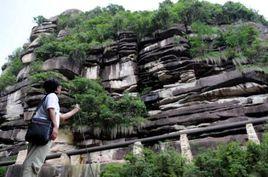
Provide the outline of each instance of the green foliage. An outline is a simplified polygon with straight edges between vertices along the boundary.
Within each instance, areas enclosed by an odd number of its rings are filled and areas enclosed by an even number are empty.
[[[7,171],[7,167],[0,167],[0,177],[5,177],[6,171]]]
[[[238,54],[242,53],[246,56],[250,56],[249,57],[254,55],[254,53],[251,48],[253,47],[253,43],[255,45],[257,45],[257,39],[258,35],[259,35],[257,30],[253,27],[249,25],[238,25],[240,26],[235,26],[225,32],[222,37],[224,39],[222,39],[224,43],[233,53],[230,55],[235,56]]]
[[[206,1],[190,0],[180,0],[175,4],[175,8],[181,18],[181,21],[186,25],[191,25],[191,23],[198,21],[208,24],[220,25],[221,24],[228,24],[236,22],[240,20],[243,21],[252,21],[259,22],[265,24],[267,24],[267,22],[263,16],[258,15],[258,13],[252,10],[247,8],[243,5],[239,3],[229,2],[227,2],[222,6],[218,4],[213,4]]]
[[[42,83],[46,80],[50,78],[53,78],[59,80],[61,83],[61,85],[65,86],[66,82],[66,78],[60,73],[55,71],[49,71],[45,72],[36,72],[32,74],[31,73],[30,79],[33,83],[40,82],[38,83]]]
[[[166,150],[159,153],[155,153],[147,148],[144,152],[144,156],[140,157],[135,156],[132,154],[130,154],[126,157],[127,163],[122,165],[123,164],[117,165],[112,164],[107,165],[101,174],[101,177],[107,177],[115,172],[115,176],[120,177],[141,177],[139,176],[146,177],[172,177],[183,176],[184,172],[191,166],[185,163],[185,159],[181,157],[181,155],[173,150]]]
[[[38,59],[34,60],[33,63],[32,61],[30,66],[31,70],[30,68],[30,74],[32,74],[40,72],[42,69],[42,67],[43,61],[42,61]]]
[[[80,41],[75,39],[73,39],[73,36],[69,36],[67,37],[63,40],[59,40],[54,36],[45,36],[41,38],[40,43],[43,45],[35,50],[37,58],[42,59],[40,60],[45,60],[52,57],[63,56],[70,56],[78,52],[83,56],[85,55],[85,52],[88,48],[89,50],[89,44],[85,43],[80,43]]]
[[[21,48],[17,48],[8,58],[8,64],[7,62],[8,67],[4,71],[0,77],[0,88],[1,92],[5,87],[12,85],[16,83],[16,77],[19,72],[22,68],[23,66],[22,62],[21,62],[19,57],[22,51],[22,49]]]
[[[231,143],[226,146],[220,146],[217,150],[213,151],[209,151],[204,153],[200,155],[195,159],[195,163],[196,165],[204,176],[246,176],[247,172],[247,152],[241,149],[240,145],[237,143]]]
[[[222,6],[217,4],[213,4],[205,1],[191,0],[181,0],[176,3],[173,3],[169,0],[164,0],[160,5],[158,10],[152,11],[139,11],[131,12],[126,10],[121,6],[112,4],[104,8],[98,7],[90,11],[83,13],[64,15],[59,16],[58,25],[58,31],[61,29],[67,29],[70,34],[63,39],[59,40],[55,36],[45,37],[41,40],[41,46],[36,51],[38,57],[44,60],[51,57],[60,55],[71,56],[75,53],[80,53],[79,56],[85,56],[86,52],[93,46],[98,46],[103,45],[109,41],[114,41],[118,32],[124,30],[130,30],[135,32],[140,39],[146,36],[151,36],[155,30],[162,29],[166,29],[177,23],[183,23],[187,25],[198,22],[198,23],[202,22],[204,25],[200,25],[198,26],[205,30],[205,25],[229,24],[240,20],[245,21],[249,21],[249,20],[263,23],[267,23],[263,17],[239,3],[227,3]],[[205,48],[205,46],[201,46],[200,40],[195,38],[192,42],[194,46]],[[36,20],[41,21],[41,17]]]
[[[101,177],[121,177],[120,171],[122,170],[123,166],[123,164],[115,163],[111,163],[107,165],[105,165],[105,166],[103,170],[102,169]]]
[[[191,56],[195,58],[195,57],[207,60],[214,59],[214,60],[218,59],[220,61],[223,59],[230,59],[228,58],[236,59],[238,64],[240,59],[241,61],[245,58],[251,59],[251,60],[255,59],[257,54],[261,55],[260,50],[259,32],[252,26],[248,24],[241,24],[228,26],[230,27],[225,30],[219,30],[219,28],[204,24],[205,23],[196,22],[192,24],[192,28],[195,35],[191,36],[189,39],[191,45],[190,52]]]
[[[173,177],[215,177],[213,176],[221,177],[240,176],[238,177],[259,176],[268,176],[268,134],[264,134],[262,143],[259,145],[249,141],[243,148],[239,143],[235,142],[218,146],[215,150],[210,149],[202,153],[199,153],[194,159],[192,163],[186,163],[186,160],[177,152],[173,150],[166,150],[159,153],[155,153],[150,150],[145,149],[143,156],[134,156],[130,153],[126,158],[126,164],[108,164],[101,173],[101,177],[108,177],[114,174],[117,177]]]
[[[37,24],[37,25],[41,25],[46,19],[46,18],[40,15],[38,16],[33,18],[34,20]]]
[[[210,26],[200,22],[194,22],[191,27],[192,27],[192,29],[195,34],[195,35],[190,37],[189,39],[190,45],[191,43],[190,53],[192,57],[203,56],[208,53],[209,48],[210,49],[213,49],[215,46],[215,44],[210,44],[206,39],[206,38],[213,37],[214,34],[216,37],[220,36],[220,30],[216,27]]]
[[[5,87],[6,89],[6,87],[16,83],[16,77],[9,72],[7,71],[3,73],[0,77],[0,91],[4,90]]]
[[[71,94],[74,98],[76,103],[80,103],[82,112],[81,110],[76,116],[78,117],[73,119],[75,124],[80,125],[87,125],[110,129],[117,125],[123,125],[128,126],[135,125],[143,121],[143,117],[146,116],[146,109],[144,103],[138,98],[126,94],[121,98],[117,100],[113,99],[104,89],[98,81],[78,77],[68,83],[67,87],[71,92]],[[81,122],[79,121],[81,117]]]

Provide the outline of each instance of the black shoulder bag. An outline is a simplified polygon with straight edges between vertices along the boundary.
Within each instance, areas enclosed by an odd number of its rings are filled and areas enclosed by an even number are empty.
[[[36,145],[45,145],[50,139],[52,131],[53,125],[51,120],[49,118],[49,120],[37,118],[33,118],[38,110],[42,105],[46,98],[46,95],[39,104],[33,115],[30,123],[29,123],[27,132],[25,136],[25,140]]]

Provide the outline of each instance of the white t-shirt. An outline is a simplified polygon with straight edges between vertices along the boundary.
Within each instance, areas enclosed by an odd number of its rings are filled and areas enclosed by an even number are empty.
[[[56,123],[57,127],[59,127],[60,121],[60,111],[59,100],[56,94],[54,93],[49,93],[43,103],[37,111],[34,117],[34,118],[45,119],[49,119],[49,117],[47,109],[50,108],[54,108],[56,116]]]

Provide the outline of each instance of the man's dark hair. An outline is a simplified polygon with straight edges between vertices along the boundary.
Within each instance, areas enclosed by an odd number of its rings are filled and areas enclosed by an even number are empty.
[[[54,79],[49,79],[45,81],[43,85],[44,90],[45,88],[46,93],[54,93],[57,89],[58,85],[59,87],[60,85],[59,81],[58,81]]]

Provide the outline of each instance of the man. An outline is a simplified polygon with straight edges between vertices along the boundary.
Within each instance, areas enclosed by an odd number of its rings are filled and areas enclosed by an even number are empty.
[[[36,145],[30,142],[28,146],[26,159],[25,160],[23,164],[23,177],[37,177],[40,170],[44,162],[47,155],[52,144],[52,140],[54,140],[57,138],[59,126],[60,124],[60,120],[66,120],[68,119],[78,112],[80,109],[79,105],[76,105],[75,108],[68,112],[64,114],[61,114],[60,111],[59,100],[57,95],[61,94],[61,90],[62,88],[60,84],[57,80],[53,79],[49,79],[44,82],[43,87],[44,88],[46,92],[46,96],[42,104],[36,112],[36,114],[32,117],[34,118],[51,120],[53,124],[53,128],[51,136],[51,139],[47,144],[43,145]]]

